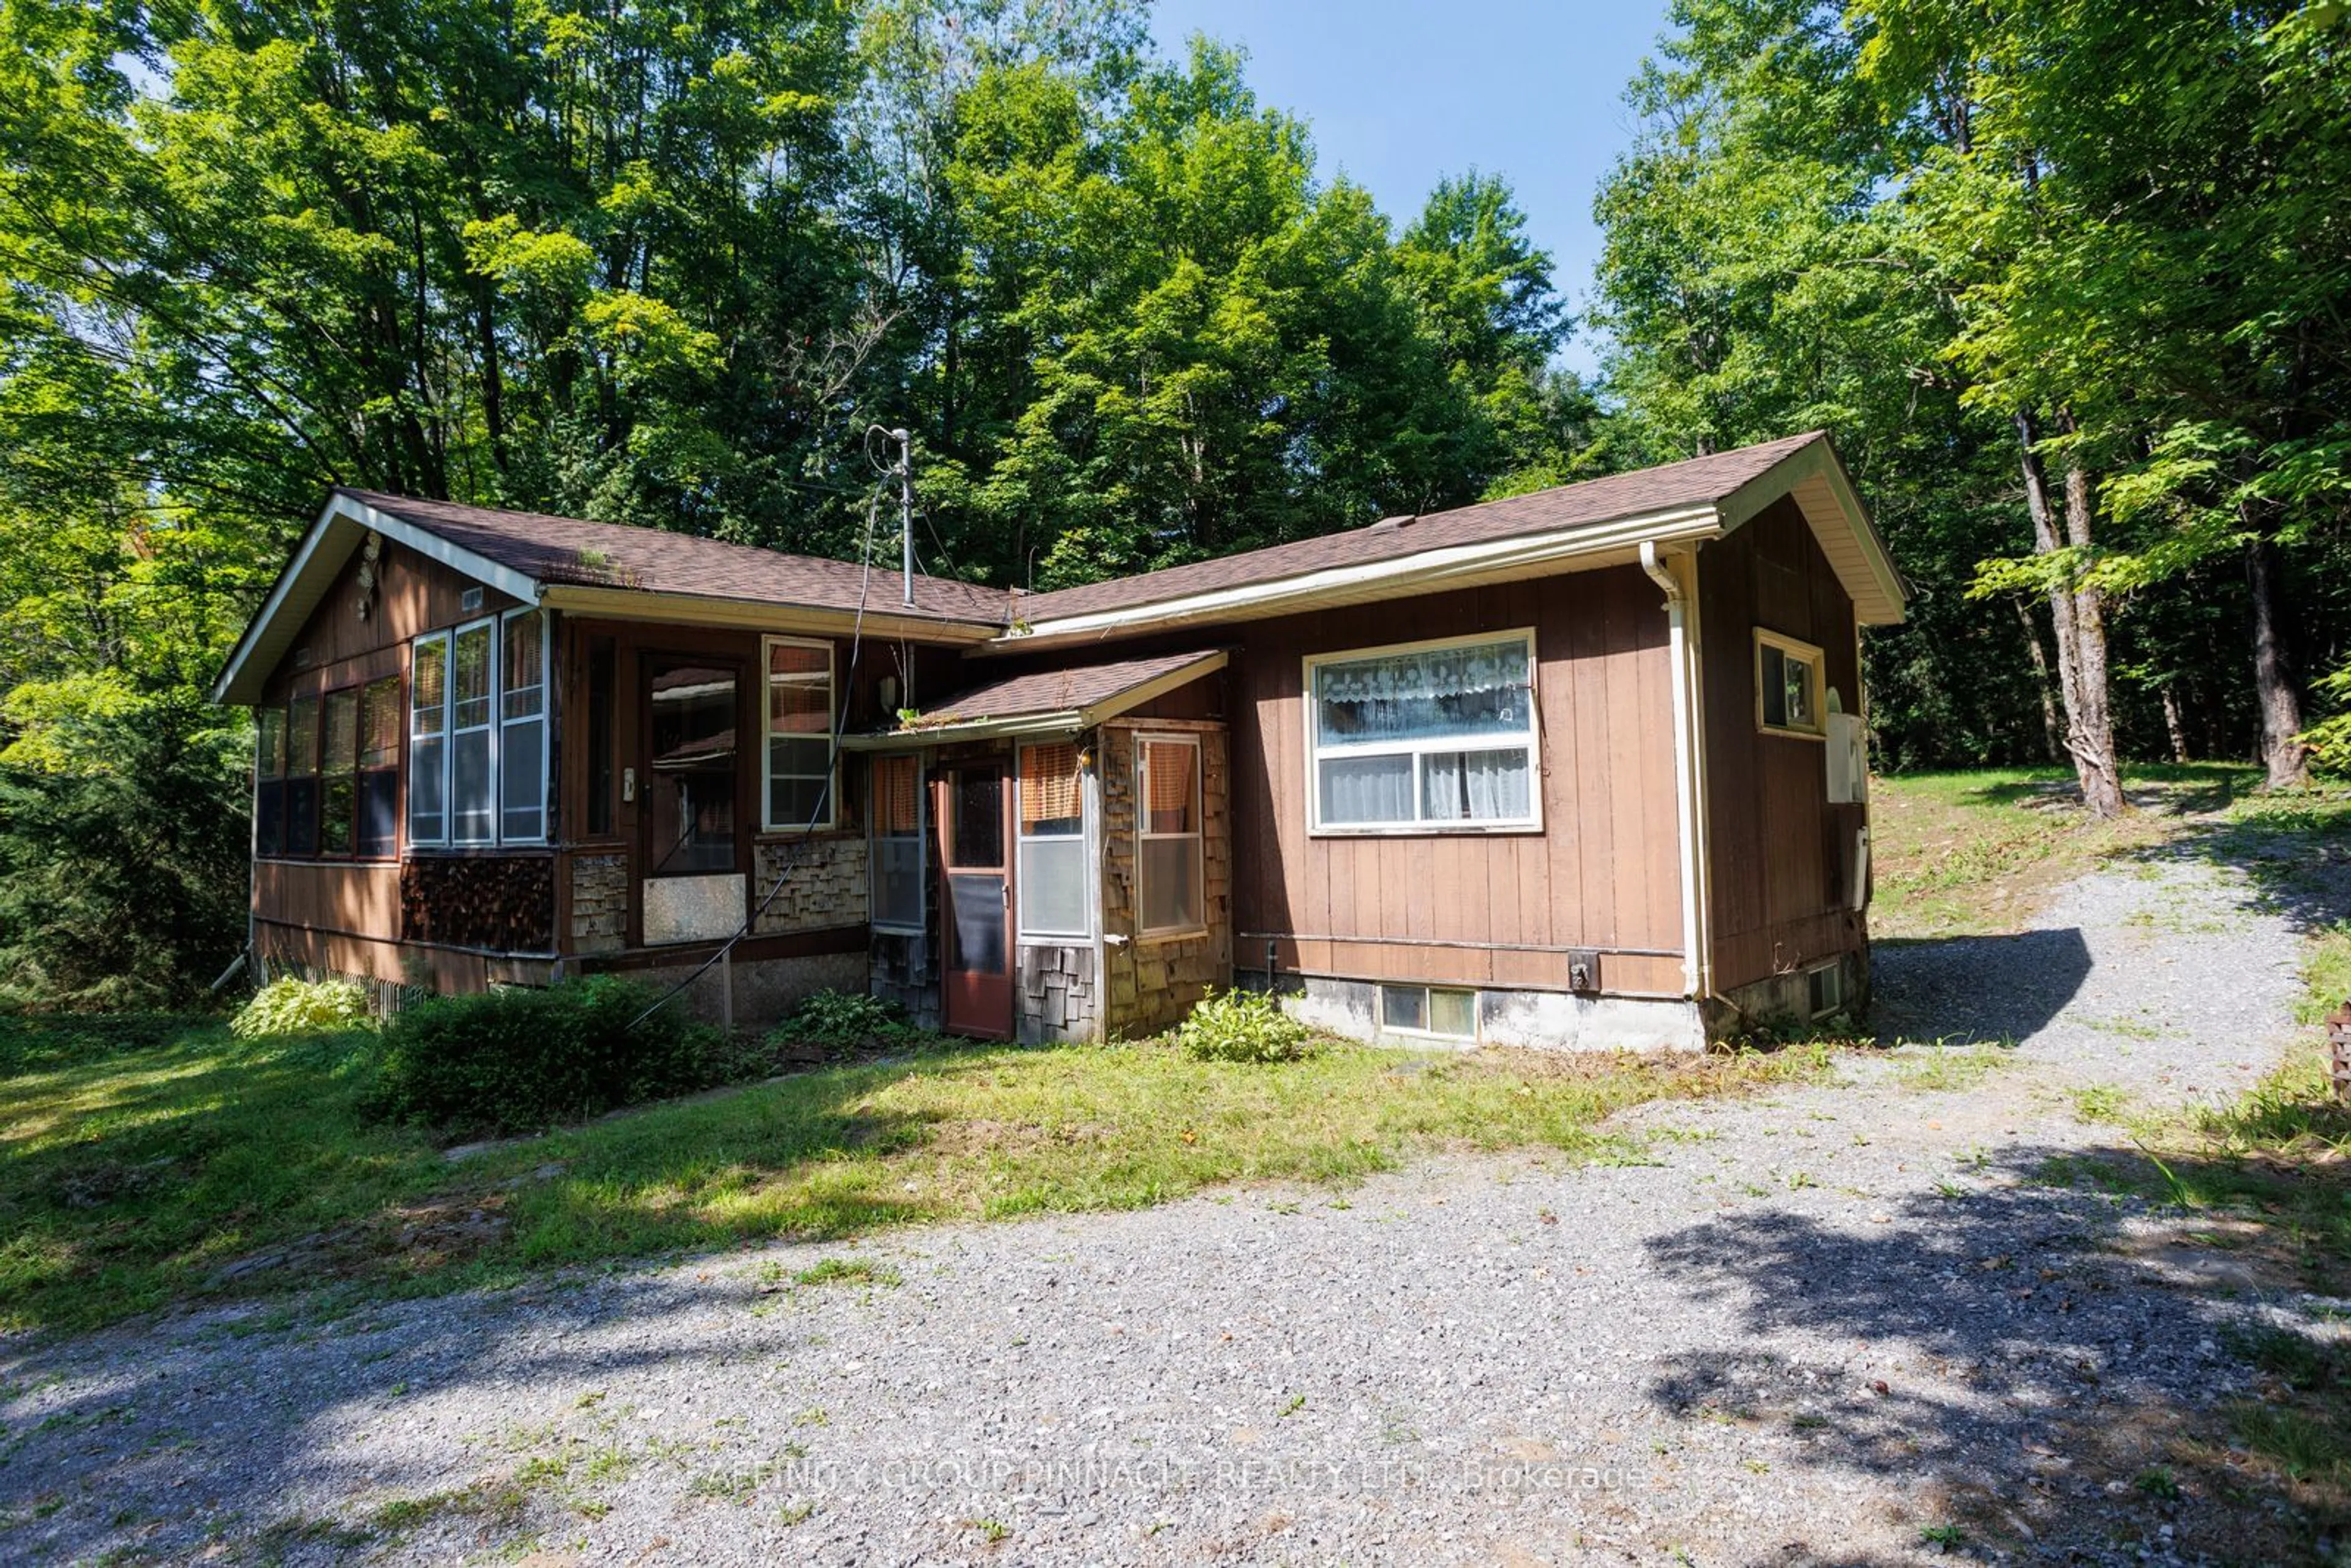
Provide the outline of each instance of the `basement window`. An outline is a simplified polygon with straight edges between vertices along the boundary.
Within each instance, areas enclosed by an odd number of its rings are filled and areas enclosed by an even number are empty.
[[[1382,1026],[1385,1030],[1468,1040],[1476,1038],[1476,993],[1470,990],[1421,986],[1381,985]]]
[[[1758,727],[1764,733],[1818,737],[1824,734],[1823,656],[1822,649],[1780,633],[1759,629],[1755,632],[1755,646]]]
[[[1806,977],[1809,1011],[1812,1018],[1820,1019],[1843,1010],[1844,1004],[1842,965],[1834,962],[1808,970]]]

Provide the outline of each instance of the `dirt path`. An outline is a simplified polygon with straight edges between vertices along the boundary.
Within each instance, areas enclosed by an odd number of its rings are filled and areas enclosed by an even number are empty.
[[[2,1555],[444,1560],[536,1547],[542,1562],[1494,1562],[1898,1563],[1942,1551],[2116,1563],[2262,1555],[2244,1509],[2132,1485],[2150,1455],[2249,1378],[2228,1347],[2233,1324],[2310,1312],[2136,1201],[2052,1181],[2053,1163],[2127,1146],[2107,1115],[2120,1094],[2159,1104],[2235,1093],[2274,1061],[2288,1032],[2295,936],[2240,873],[2184,860],[2102,873],[2069,888],[2025,936],[1881,947],[1883,1016],[1901,1032],[2016,1041],[2014,1049],[1917,1048],[1847,1058],[1837,1082],[1736,1104],[1650,1106],[1629,1120],[1651,1162],[1576,1168],[1531,1156],[1437,1162],[1348,1191],[1242,1191],[1133,1214],[902,1233],[852,1249],[781,1248],[506,1295],[389,1305],[309,1331],[214,1313],[0,1360]],[[826,1257],[870,1266],[872,1278],[797,1288],[781,1282]]]

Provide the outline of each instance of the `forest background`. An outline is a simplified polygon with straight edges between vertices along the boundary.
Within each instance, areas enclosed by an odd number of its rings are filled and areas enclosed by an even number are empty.
[[[2118,811],[2125,758],[2256,759],[2279,789],[2351,757],[2351,5],[2069,0],[2020,8],[1951,0],[1683,0],[1625,99],[1637,134],[1594,197],[1604,248],[1580,320],[1499,172],[1462,171],[1403,215],[1319,169],[1307,126],[1251,94],[1242,56],[1207,38],[1164,57],[1136,0],[409,0],[402,5],[265,0],[0,0],[0,1005],[153,1006],[193,996],[242,944],[249,736],[204,692],[326,489],[340,484],[627,522],[853,559],[873,487],[867,427],[911,429],[924,569],[1040,590],[1248,549],[1816,428],[1830,429],[1917,593],[1909,623],[1868,640],[1872,717],[1881,768],[2054,760],[2072,768],[2091,812]],[[1561,368],[1571,333],[1596,349],[1596,377]]]

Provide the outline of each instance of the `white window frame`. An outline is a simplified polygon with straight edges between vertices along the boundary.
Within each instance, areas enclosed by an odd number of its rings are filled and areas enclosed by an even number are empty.
[[[831,830],[840,823],[839,779],[840,758],[837,737],[840,695],[838,687],[838,650],[830,640],[768,635],[761,640],[758,667],[760,761],[760,823],[765,833]],[[827,656],[825,682],[827,767],[823,818],[815,821],[778,822],[769,820],[773,805],[773,768],[770,650],[778,645],[821,649]]]
[[[908,835],[879,833],[881,813],[876,802],[872,768],[868,768],[868,853],[870,927],[874,931],[910,936],[925,935],[927,928],[929,861],[925,777],[927,771],[924,753],[911,755],[915,769],[915,831],[911,837],[916,847],[918,907],[913,923],[898,923],[880,918],[878,892],[882,884],[881,847],[883,841],[904,842]],[[876,755],[874,763],[907,758],[908,753]]]
[[[422,633],[411,639],[404,690],[408,743],[401,761],[409,771],[402,782],[402,834],[408,848],[448,848],[455,821],[451,800],[453,775],[449,726],[451,721],[454,660],[454,628]],[[440,831],[428,837],[415,832],[413,811],[414,759],[420,739],[437,739],[440,748]],[[440,646],[443,674],[440,710],[442,727],[437,737],[422,737],[416,727],[416,651],[436,643]]]
[[[542,846],[549,842],[549,774],[554,749],[551,729],[551,699],[554,672],[552,666],[551,614],[539,606],[521,606],[503,612],[498,620],[493,698],[496,739],[494,748],[493,787],[496,797],[496,823],[497,843],[522,846]],[[508,838],[505,831],[506,800],[505,780],[506,736],[510,728],[533,724],[539,726],[541,733],[538,810],[540,830],[538,835]],[[535,716],[519,719],[509,718],[505,710],[509,688],[506,680],[507,622],[533,613],[539,614],[539,707]]]
[[[1377,1027],[1380,1033],[1453,1042],[1477,1042],[1480,1037],[1479,990],[1474,986],[1384,981],[1377,984],[1379,1012]],[[1429,1027],[1413,1028],[1388,1023],[1386,1014],[1386,996],[1389,991],[1419,991],[1422,996],[1421,1015],[1426,1021],[1433,1017],[1432,994],[1440,992],[1468,996],[1470,1009],[1470,1031],[1467,1034],[1456,1034],[1436,1030]]]
[[[1099,864],[1090,851],[1092,826],[1085,807],[1085,748],[1073,739],[1017,742],[1011,772],[1014,784],[1013,821],[1013,870],[1016,880],[1016,939],[1025,946],[1065,946],[1092,940],[1097,921],[1093,891],[1095,879],[1085,874],[1086,869]],[[1079,754],[1078,784],[1080,830],[1077,835],[1032,835],[1024,831],[1025,815],[1021,795],[1026,776],[1023,765],[1025,752],[1043,745],[1066,745],[1073,746]],[[1079,929],[1054,931],[1030,927],[1029,905],[1020,879],[1026,864],[1022,850],[1029,842],[1074,846],[1081,868],[1081,886],[1085,892]],[[1138,850],[1138,914],[1140,909],[1140,853]],[[1138,789],[1140,786],[1140,752],[1138,748]],[[1205,900],[1205,859],[1203,855],[1203,889]],[[1138,831],[1141,798],[1138,794]]]
[[[1536,833],[1542,831],[1544,775],[1539,662],[1534,628],[1526,627],[1306,655],[1302,662],[1301,706],[1305,744],[1304,792],[1311,836],[1431,836],[1455,834]],[[1500,736],[1471,737],[1448,737],[1410,741],[1322,743],[1316,675],[1321,665],[1514,642],[1523,645],[1527,662],[1529,698],[1528,727],[1522,740]],[[1423,811],[1424,757],[1430,754],[1520,750],[1525,749],[1529,762],[1529,812],[1524,818],[1479,821],[1417,816],[1411,822],[1326,824],[1322,818],[1321,763],[1326,758],[1410,755],[1416,812]]]
[[[469,849],[493,848],[498,846],[501,811],[500,800],[501,678],[503,661],[503,630],[499,615],[494,614],[457,624],[449,630],[450,650],[444,689],[449,785],[444,800],[447,824],[446,843],[452,848]],[[460,734],[469,735],[486,731],[488,737],[487,770],[489,832],[485,839],[458,838],[458,803],[455,799],[455,758]],[[486,724],[460,731],[455,716],[455,643],[463,635],[476,630],[487,630],[489,652],[486,662],[488,684]]]
[[[553,704],[556,674],[553,664],[553,615],[542,606],[524,605],[411,637],[409,666],[403,677],[403,706],[407,725],[407,744],[401,759],[402,773],[402,843],[404,849],[479,849],[543,847],[553,841],[550,779],[554,765]],[[457,803],[455,799],[455,643],[460,634],[486,628],[490,638],[488,723],[465,731],[468,736],[485,728],[489,737],[490,836],[483,839],[457,839]],[[444,663],[440,777],[443,810],[441,833],[430,838],[415,834],[411,807],[416,768],[415,651],[428,644],[439,644]],[[542,726],[541,766],[538,777],[540,832],[535,836],[508,836],[504,832],[505,737],[509,726]],[[510,720],[506,716],[506,622],[535,611],[540,614],[540,706],[534,717]]]
[[[1207,810],[1203,752],[1199,735],[1178,733],[1137,733],[1134,741],[1134,770],[1135,795],[1134,819],[1136,873],[1134,915],[1138,938],[1154,941],[1182,939],[1205,935],[1208,929],[1208,903],[1205,861]],[[1146,842],[1188,840],[1195,843],[1201,919],[1196,925],[1153,927],[1144,924],[1147,902],[1145,883],[1147,860],[1142,850]],[[1144,771],[1147,747],[1165,745],[1181,746],[1189,749],[1198,817],[1196,831],[1189,833],[1153,833],[1144,829],[1148,815],[1148,781]]]
[[[1820,647],[1782,633],[1758,627],[1754,631],[1753,669],[1755,690],[1755,720],[1759,732],[1769,735],[1823,741],[1826,736],[1824,651]],[[1764,651],[1768,647],[1778,651],[1783,659],[1802,663],[1808,668],[1813,724],[1809,727],[1769,723],[1765,716]]]

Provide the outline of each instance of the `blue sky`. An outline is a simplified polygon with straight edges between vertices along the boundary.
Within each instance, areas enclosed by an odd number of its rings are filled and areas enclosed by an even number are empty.
[[[1600,246],[1590,211],[1596,186],[1632,133],[1620,93],[1665,24],[1663,0],[1157,0],[1154,32],[1165,53],[1178,54],[1195,31],[1242,47],[1249,53],[1249,79],[1261,100],[1310,122],[1324,177],[1342,172],[1364,187],[1399,225],[1415,214],[1437,178],[1476,168],[1507,176],[1537,242],[1552,254],[1562,293],[1580,308]],[[1563,361],[1587,373],[1594,367],[1590,340],[1571,341]]]

